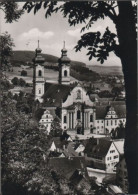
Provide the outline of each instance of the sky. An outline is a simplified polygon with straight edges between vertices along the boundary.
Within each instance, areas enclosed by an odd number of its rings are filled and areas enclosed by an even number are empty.
[[[88,65],[102,65],[94,59],[89,61],[87,54],[87,50],[82,48],[81,52],[75,52],[74,48],[82,34],[87,32],[80,33],[81,28],[85,25],[80,24],[70,27],[67,18],[63,18],[62,14],[60,13],[53,14],[52,16],[45,20],[45,10],[41,8],[35,16],[33,12],[29,13],[24,13],[18,21],[11,24],[5,23],[4,16],[3,12],[0,13],[1,23],[1,33],[8,31],[11,35],[14,40],[15,45],[14,50],[29,50],[34,51],[37,46],[38,38],[40,41],[40,48],[42,49],[42,53],[50,54],[59,57],[61,56],[61,50],[63,47],[63,41],[65,41],[68,52],[68,57],[72,60],[80,61],[85,63]],[[117,32],[113,23],[110,19],[106,18],[107,19],[96,21],[92,26],[90,30],[94,32],[99,31],[103,33],[107,27],[107,25],[112,32]],[[105,66],[121,66],[120,59],[112,52],[109,57],[104,63]],[[25,3],[19,3],[20,7]]]

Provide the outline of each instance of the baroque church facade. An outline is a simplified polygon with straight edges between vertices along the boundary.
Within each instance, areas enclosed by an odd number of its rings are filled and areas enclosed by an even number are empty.
[[[33,60],[34,64],[33,81],[33,89],[34,99],[39,101],[43,106],[47,110],[54,112],[60,117],[61,121],[61,126],[63,130],[71,131],[75,131],[79,134],[85,134],[86,131],[91,131],[92,133],[101,134],[110,133],[112,129],[117,127],[121,120],[125,126],[125,105],[121,105],[117,106],[117,102],[109,104],[104,102],[102,106],[97,101],[93,101],[85,88],[79,83],[74,87],[70,82],[70,60],[67,55],[67,51],[64,44],[62,51],[61,49],[62,54],[58,61],[59,65],[58,64],[59,70],[58,83],[56,84],[50,83],[46,83],[44,77],[44,65],[45,59],[42,57],[41,50],[39,47],[39,41],[38,43],[38,47],[36,50],[36,54]],[[119,112],[115,109],[119,108]]]

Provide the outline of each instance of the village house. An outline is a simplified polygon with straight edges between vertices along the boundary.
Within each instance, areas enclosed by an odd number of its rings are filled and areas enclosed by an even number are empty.
[[[41,118],[39,122],[39,126],[40,128],[44,128],[46,130],[47,134],[49,134],[51,129],[51,124],[53,120],[53,115],[51,115],[49,110],[45,110],[44,113]]]
[[[85,160],[86,158],[87,162],[88,160],[91,167],[99,169],[104,170],[107,172],[114,172],[115,170],[114,166],[119,162],[119,153],[115,145],[111,140],[103,138],[90,138],[86,146],[84,151],[85,155]]]

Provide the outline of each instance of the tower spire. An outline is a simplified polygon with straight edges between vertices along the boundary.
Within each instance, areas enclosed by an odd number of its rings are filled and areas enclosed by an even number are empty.
[[[65,50],[65,41],[63,41],[63,47]]]
[[[39,47],[39,38],[38,40],[38,49]]]

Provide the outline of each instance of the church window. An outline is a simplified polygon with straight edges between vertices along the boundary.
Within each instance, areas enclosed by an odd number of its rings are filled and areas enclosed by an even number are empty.
[[[38,76],[42,76],[42,71],[40,69],[38,72]]]
[[[108,120],[107,122],[107,127],[108,125]]]
[[[117,120],[115,120],[115,125],[117,125]]]
[[[90,118],[90,122],[93,122],[93,115],[91,113]]]
[[[113,121],[111,119],[111,125],[113,125]]]
[[[46,115],[46,118],[48,118],[48,115]]]
[[[41,89],[40,90],[39,88],[38,93],[41,94]]]
[[[67,77],[67,70],[64,71],[64,76]]]
[[[64,123],[67,123],[67,118],[68,117],[64,116]]]
[[[79,109],[77,112],[77,119],[80,119],[80,116],[81,114]]]
[[[81,91],[79,89],[77,92],[77,99],[81,99]]]

